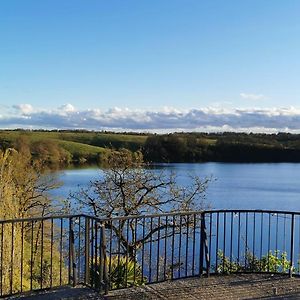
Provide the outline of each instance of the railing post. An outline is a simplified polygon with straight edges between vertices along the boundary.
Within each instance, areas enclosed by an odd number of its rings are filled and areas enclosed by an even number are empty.
[[[292,277],[293,273],[293,264],[294,248],[294,218],[295,216],[293,212],[292,216],[291,225],[291,237],[290,254],[290,263],[289,276]]]
[[[105,227],[105,223],[101,223],[101,247],[103,266],[103,273],[104,291],[106,296],[108,293],[108,274],[107,265],[106,248],[106,242]]]
[[[88,285],[90,280],[89,259],[90,260],[89,256],[90,252],[90,232],[90,221],[88,217],[85,217],[85,284]]]
[[[200,222],[201,220],[200,229],[200,253],[199,272],[199,276],[202,276],[204,272],[204,259],[206,263],[206,268],[207,276],[209,276],[210,270],[210,265],[208,249],[207,240],[206,228],[205,221],[205,214],[203,211],[201,214]]]
[[[72,279],[72,283],[74,287],[75,286],[77,285],[76,275],[76,271],[75,252],[75,241],[73,225],[73,220],[71,217],[69,220],[69,285]]]

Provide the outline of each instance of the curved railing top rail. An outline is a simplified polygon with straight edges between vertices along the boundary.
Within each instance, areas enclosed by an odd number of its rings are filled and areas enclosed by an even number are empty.
[[[51,219],[72,218],[76,218],[83,217],[92,219],[96,220],[100,222],[119,220],[135,219],[157,217],[178,216],[183,215],[187,215],[216,213],[258,213],[279,214],[300,215],[300,211],[273,210],[249,209],[213,209],[209,210],[187,211],[178,211],[163,213],[148,214],[136,215],[120,216],[116,216],[109,218],[105,217],[105,218],[98,217],[87,214],[81,213],[83,214],[65,214],[51,215],[42,217],[20,218],[12,219],[0,220],[0,224],[6,223],[17,222],[25,222],[47,220]]]
[[[173,216],[178,216],[182,215],[182,216],[198,214],[223,213],[256,213],[279,214],[300,215],[300,211],[295,211],[275,210],[271,210],[249,209],[217,209],[219,210],[211,209],[213,210],[183,211],[179,211],[164,213],[149,214],[141,215],[132,215],[116,217],[108,218],[101,218],[93,216],[85,215],[83,216],[87,217],[92,218],[98,221],[104,222],[107,221],[111,221],[126,220],[130,219],[151,218]]]

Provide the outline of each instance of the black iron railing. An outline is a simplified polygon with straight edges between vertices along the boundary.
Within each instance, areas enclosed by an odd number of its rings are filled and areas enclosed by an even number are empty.
[[[212,273],[257,272],[279,273],[293,275],[300,275],[300,213],[280,211],[236,210],[216,210],[214,211],[188,212],[121,217],[108,219],[83,215],[72,215],[0,221],[0,295],[4,296],[36,290],[49,289],[58,286],[84,284],[105,293],[109,290],[162,281],[195,276],[208,275]]]

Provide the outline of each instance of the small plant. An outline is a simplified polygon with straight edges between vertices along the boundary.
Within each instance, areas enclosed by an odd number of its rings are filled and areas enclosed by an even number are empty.
[[[259,258],[252,253],[248,251],[245,255],[243,261],[232,260],[224,255],[223,251],[219,250],[218,253],[218,260],[219,262],[217,268],[217,273],[223,273],[228,274],[236,272],[244,272],[248,271],[257,272],[269,272],[273,273],[284,272],[288,271],[290,268],[290,262],[287,258],[287,253],[276,250],[274,252],[270,251],[265,255]]]
[[[131,258],[124,256],[118,255],[111,258],[111,260],[107,259],[106,264],[107,270],[110,270],[109,279],[111,289],[118,288],[123,288],[133,286],[138,286],[142,285],[146,282],[146,278],[142,276],[141,266]],[[100,273],[100,264],[92,264],[90,271],[91,277],[91,281],[95,286],[96,288],[100,289],[101,285]]]

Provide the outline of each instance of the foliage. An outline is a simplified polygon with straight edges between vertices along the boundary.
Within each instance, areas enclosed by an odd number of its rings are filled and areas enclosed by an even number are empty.
[[[45,222],[42,229],[41,222],[36,222],[32,223],[28,222],[9,222],[1,225],[0,239],[1,241],[1,266],[0,271],[2,275],[2,290],[4,294],[10,292],[10,284],[12,281],[12,292],[18,291],[21,286],[21,272],[20,267],[22,264],[22,286],[23,290],[28,290],[32,284],[33,289],[50,282],[50,243],[49,234],[50,226],[49,222]],[[25,144],[20,145],[19,152],[10,148],[3,152],[0,151],[0,199],[1,203],[0,214],[0,220],[32,217],[37,216],[44,216],[52,212],[51,200],[48,193],[51,189],[56,188],[59,184],[51,174],[46,174],[42,164],[38,162],[32,163],[31,157]],[[52,272],[58,274],[59,260],[59,253],[57,245],[53,244],[52,255]],[[42,230],[49,235],[45,238],[42,243]],[[62,267],[62,273],[63,279],[66,275],[66,271]],[[58,279],[53,278],[52,283],[56,285]],[[43,251],[43,263],[41,260],[41,254]],[[42,275],[40,273],[42,263]]]
[[[237,272],[251,271],[252,272],[269,272],[273,273],[282,272],[284,273],[290,269],[290,262],[287,258],[287,253],[276,250],[274,252],[270,251],[265,255],[259,258],[252,253],[248,251],[245,256],[243,262],[234,261],[234,260],[230,261],[230,258],[225,256],[225,255],[220,249],[218,252],[218,261],[219,259],[217,271],[219,273],[223,273],[227,274]]]
[[[142,275],[141,266],[134,260],[128,257],[119,255],[114,255],[116,256],[111,257],[111,260],[107,259],[106,264],[106,268],[111,270],[110,271],[109,281],[112,288],[118,288],[122,287],[123,288],[133,286],[138,286],[142,285],[146,283],[146,279]],[[100,288],[101,280],[100,276],[101,272],[100,268],[100,264],[93,263],[90,269],[91,278],[90,276],[91,283],[94,283],[96,288],[98,289]]]
[[[49,198],[49,191],[58,187],[59,183],[53,175],[52,173],[48,173],[41,162],[32,163],[31,157],[24,154],[13,149],[8,149],[4,152],[0,152],[0,198],[1,202],[0,219],[6,219],[23,218],[36,215],[41,216],[51,209],[51,202]]]

